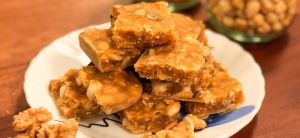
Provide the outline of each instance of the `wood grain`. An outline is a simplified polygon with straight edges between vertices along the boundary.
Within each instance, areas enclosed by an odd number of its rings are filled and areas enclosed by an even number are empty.
[[[87,1],[79,0],[53,0],[49,1],[41,0],[32,0],[28,1],[12,0],[10,1],[0,0],[0,68],[0,86],[1,90],[0,95],[0,138],[16,136],[11,127],[12,116],[18,112],[28,107],[23,92],[23,87],[24,73],[31,59],[43,48],[53,40],[73,30],[94,24],[99,24],[108,21],[111,6],[120,1],[114,0],[91,0]],[[234,136],[234,138],[255,137],[300,137],[300,76],[300,19],[298,15],[286,34],[271,43],[259,44],[243,44],[243,47],[253,55],[262,68],[266,81],[266,96],[264,102],[260,111],[253,121]],[[205,15],[200,5],[186,13],[197,19],[205,19]],[[300,14],[299,7],[296,13]],[[121,1],[126,4],[128,1]],[[300,6],[298,1],[298,7]]]

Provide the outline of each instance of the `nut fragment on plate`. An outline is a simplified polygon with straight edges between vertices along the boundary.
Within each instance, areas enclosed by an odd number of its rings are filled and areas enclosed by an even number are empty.
[[[134,65],[135,69],[139,74],[142,77],[149,79],[156,79],[175,82],[186,84],[191,84],[197,80],[200,73],[206,63],[206,59],[210,56],[210,48],[206,45],[193,38],[189,37],[186,37],[176,41],[174,45],[163,46],[150,48],[145,51]]]
[[[130,132],[135,133],[155,132],[160,130],[164,128],[169,124],[173,122],[177,122],[179,118],[179,111],[181,106],[180,103],[172,100],[162,99],[156,99],[149,94],[147,93],[143,93],[140,100],[137,103],[130,107],[120,112],[120,115],[122,122],[123,127],[130,131]]]
[[[133,48],[153,46],[164,45],[174,43],[176,38],[176,33],[172,30],[174,30],[174,25],[171,19],[171,13],[168,9],[168,4],[165,2],[157,2],[155,3],[143,3],[133,4],[125,6],[119,5],[115,5],[112,10],[112,16],[111,14],[112,24],[112,34],[113,32],[112,38],[116,44],[117,48]]]
[[[12,126],[14,130],[22,132],[15,137],[20,138],[49,138],[47,137],[54,138],[75,138],[78,128],[78,124],[76,120],[74,119],[75,118],[66,120],[63,124],[57,123],[59,124],[50,124],[48,121],[52,120],[52,115],[47,109],[40,107],[42,108],[30,108],[14,116],[14,120],[13,121]]]
[[[88,29],[87,29],[79,35],[80,46],[81,48],[98,68],[101,72],[107,72],[120,69],[123,69],[129,66],[134,64],[134,63],[138,58],[141,53],[141,49],[121,49],[116,47],[113,43],[111,39],[111,31],[108,29],[104,29],[90,28]]]
[[[206,127],[206,124],[204,120],[199,119],[196,117],[190,114],[183,118],[181,122],[170,128],[164,129],[159,131],[154,134],[153,134],[150,132],[143,135],[143,138],[194,138],[194,130],[196,126],[199,129]]]
[[[91,117],[96,116],[103,113],[99,107],[96,103],[96,102],[89,100],[87,96],[86,95],[86,88],[81,85],[78,85],[78,80],[79,70],[71,69],[63,75],[63,76],[56,80],[52,80],[50,83],[49,87],[50,93],[54,100],[62,115],[67,118],[71,118],[76,117],[76,118],[85,117]]]
[[[78,130],[78,123],[73,117],[72,119],[68,119],[63,122],[64,123],[52,124],[43,124],[41,125],[41,129],[39,129],[37,134],[36,138],[75,138]]]

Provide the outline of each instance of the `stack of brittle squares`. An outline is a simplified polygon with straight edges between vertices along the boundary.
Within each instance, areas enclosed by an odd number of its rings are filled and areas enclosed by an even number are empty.
[[[62,114],[67,118],[74,117],[88,117],[116,113],[120,116],[123,127],[133,133],[139,134],[146,133],[143,137],[170,137],[179,133],[177,130],[185,137],[191,137],[194,129],[203,129],[206,125],[203,119],[212,114],[220,113],[236,109],[244,100],[241,83],[229,75],[228,71],[218,62],[214,58],[211,53],[211,48],[208,44],[204,31],[205,27],[201,21],[197,21],[178,13],[171,13],[168,9],[168,4],[164,2],[158,2],[154,3],[141,3],[124,6],[120,5],[114,5],[111,16],[111,29],[88,28],[79,35],[80,46],[93,63],[80,69],[72,69],[59,79],[50,81],[50,92]],[[189,115],[182,115],[180,110],[185,110]]]

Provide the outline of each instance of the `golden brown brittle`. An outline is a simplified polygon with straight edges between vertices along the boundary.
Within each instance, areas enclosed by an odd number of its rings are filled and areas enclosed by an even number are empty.
[[[176,36],[175,32],[173,31],[174,25],[171,19],[171,14],[168,8],[168,4],[165,2],[158,2],[154,3],[141,3],[124,6],[120,5],[114,5],[112,12],[112,31],[113,35],[112,37],[118,48],[135,48],[142,47],[155,46],[169,44],[175,42]]]
[[[211,102],[206,103],[202,102],[186,102],[185,104],[188,112],[194,114],[198,116],[206,116],[211,114],[220,113],[236,109],[244,100],[244,97],[241,84],[235,79],[229,76],[227,72],[218,72],[212,79],[211,84],[208,89],[212,95],[214,100]]]
[[[138,58],[141,53],[141,49],[123,49],[115,47],[111,39],[111,31],[107,29],[103,29],[92,28],[88,29],[87,29],[79,35],[80,46],[82,49],[88,56],[101,72],[107,72],[115,70],[123,69],[129,66],[134,64],[134,63]]]
[[[98,69],[94,66],[87,66],[82,68],[79,72],[78,81],[81,84],[87,89],[87,93],[86,93],[90,100],[96,101],[97,103],[106,114],[111,114],[119,111],[129,107],[134,104],[138,101],[141,95],[142,91],[142,86],[138,79],[131,73],[127,73],[126,71],[115,71],[104,73],[100,73]]]
[[[170,99],[183,101],[202,102],[207,103],[214,102],[215,98],[213,94],[211,92],[209,88],[214,76],[218,73],[221,72],[227,72],[222,66],[222,65],[218,63],[217,63],[212,57],[208,58],[207,62],[199,75],[199,81],[190,85],[186,85],[178,83],[168,81],[152,80],[152,94],[153,94],[158,97]]]
[[[186,37],[179,40],[177,40],[175,45],[164,46],[160,47],[155,47],[147,49],[137,61],[134,66],[136,71],[138,72],[140,76],[149,79],[156,79],[175,82],[186,84],[191,84],[199,79],[198,77],[202,69],[206,63],[206,59],[210,54],[210,48],[197,40],[190,37]]]
[[[202,21],[196,21],[185,15],[176,13],[172,13],[171,16],[172,20],[175,25],[175,29],[173,29],[177,32],[178,38],[179,39],[186,37],[190,37],[196,39],[202,43],[206,44],[207,43],[207,39],[205,33],[205,26]]]
[[[96,116],[100,114],[102,114],[102,112],[98,105],[93,101],[89,100],[87,96],[86,95],[86,88],[80,85],[78,85],[77,80],[78,75],[80,70],[76,70],[72,69],[67,72],[61,77],[57,80],[52,80],[49,87],[50,93],[54,99],[56,104],[63,116],[67,118],[80,117],[91,117]]]
[[[130,131],[130,132],[135,133],[155,132],[160,130],[164,128],[169,124],[172,122],[176,122],[179,118],[180,103],[172,100],[161,99],[157,99],[153,98],[150,94],[144,92],[141,98],[137,103],[130,107],[122,111],[121,114],[122,123],[123,127]]]

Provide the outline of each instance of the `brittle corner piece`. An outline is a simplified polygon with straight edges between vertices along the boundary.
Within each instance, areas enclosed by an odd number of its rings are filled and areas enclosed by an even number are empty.
[[[137,103],[130,107],[120,112],[120,115],[122,122],[123,127],[133,133],[138,134],[149,132],[156,132],[163,129],[168,125],[172,123],[176,123],[179,119],[179,111],[181,106],[180,103],[172,100],[164,99],[157,99],[150,94],[146,93],[143,93],[140,100]]]
[[[127,108],[132,105],[136,103],[139,99],[141,95],[142,91],[142,86],[138,79],[132,74],[125,71],[113,71],[105,73],[102,73],[93,65],[83,67],[78,70],[71,70],[67,72],[64,76],[57,80],[52,80],[50,84],[50,91],[55,100],[57,105],[62,113],[66,117],[89,117],[104,114],[111,114]]]
[[[216,62],[212,56],[210,56],[207,60],[206,64],[204,66],[199,75],[198,81],[194,83],[189,85],[185,85],[181,83],[179,83],[168,81],[155,80],[151,80],[152,86],[152,94],[156,96],[161,98],[165,98],[182,101],[201,102],[207,103],[216,101],[216,97],[213,95],[212,88],[212,81],[214,81],[214,76],[220,72],[227,72],[226,70],[220,63]]]
[[[101,73],[95,66],[88,66],[83,68],[79,71],[79,75],[78,79],[87,90],[86,93],[89,99],[95,101],[106,114],[112,114],[127,108],[135,104],[139,100],[143,90],[141,82],[139,81],[133,73],[124,71],[114,71],[105,73]]]
[[[174,30],[174,25],[171,19],[171,13],[168,8],[168,4],[165,2],[158,2],[154,3],[141,3],[124,6],[120,5],[115,5],[113,8],[111,17],[112,19],[112,27],[113,39],[116,43],[116,46],[120,48],[133,48],[149,46],[153,46],[164,45],[169,44],[175,42],[176,38],[176,34]]]
[[[62,115],[67,118],[72,118],[91,117],[96,116],[103,113],[99,107],[96,102],[90,100],[86,95],[86,88],[78,83],[79,70],[75,69],[69,69],[71,70],[67,71],[64,75],[59,78],[55,80],[51,80],[49,85],[50,95],[53,97],[56,104]]]
[[[156,79],[160,80],[176,82],[186,84],[190,84],[197,81],[199,75],[202,69],[206,63],[208,58],[210,54],[210,48],[206,45],[191,37],[186,37],[176,41],[175,45],[170,45],[162,47],[155,47],[147,49],[141,56],[134,66],[135,70],[139,73],[140,76],[149,79]]]
[[[198,116],[206,117],[211,114],[221,113],[231,111],[237,109],[244,101],[244,96],[241,84],[235,79],[229,76],[227,72],[218,72],[212,79],[212,81],[208,89],[210,92],[214,100],[211,102],[206,103],[204,102],[186,102],[185,105],[187,112]]]
[[[97,67],[100,71],[101,72],[107,72],[120,69],[123,69],[135,63],[141,53],[141,50],[137,49],[122,49],[116,48],[111,39],[112,35],[110,30],[108,29],[88,28],[90,29],[87,29],[79,35],[80,47]]]
[[[49,122],[52,118],[52,114],[46,109],[42,107],[38,108],[30,108],[14,116],[14,119],[12,123],[12,126],[16,132],[17,131],[22,132],[15,137],[18,138],[45,138],[49,137],[62,138],[75,138],[78,130],[78,123],[74,118],[65,120],[63,123],[59,123],[55,124]]]

